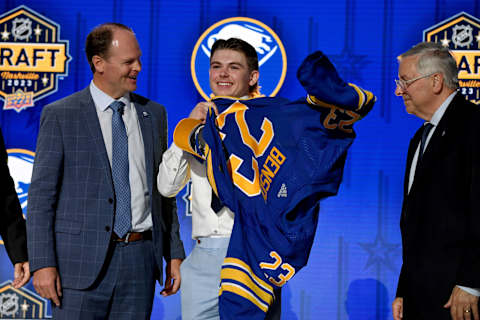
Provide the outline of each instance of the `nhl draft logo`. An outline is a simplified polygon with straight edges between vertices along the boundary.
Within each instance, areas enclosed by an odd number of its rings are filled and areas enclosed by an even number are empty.
[[[459,71],[458,78],[459,78],[460,92],[463,94],[471,101],[478,104],[480,103],[480,20],[464,12],[460,13],[441,22],[434,26],[423,31],[423,41],[440,43],[444,46],[449,48],[456,59]]]
[[[54,22],[27,7],[22,5],[0,16],[0,97],[4,102],[3,110],[13,110],[20,112],[26,108],[34,106],[34,102],[57,91],[58,85],[58,77],[68,76],[68,63],[71,59],[68,53],[68,41],[60,41],[60,26]]]
[[[16,289],[11,286],[11,280],[0,284],[0,319],[40,319],[51,318],[46,314],[47,306],[47,300],[26,288]]]
[[[198,91],[204,99],[209,100],[211,93],[209,83],[208,74],[210,63],[210,51],[214,42],[219,39],[239,38],[247,42],[253,46],[257,53],[259,61],[260,77],[259,84],[261,88],[261,93],[268,96],[275,96],[282,86],[286,73],[287,62],[285,50],[283,45],[279,38],[271,28],[259,21],[254,19],[243,17],[234,17],[219,21],[211,26],[201,35],[196,44],[193,51],[191,61],[191,72],[194,83]]]

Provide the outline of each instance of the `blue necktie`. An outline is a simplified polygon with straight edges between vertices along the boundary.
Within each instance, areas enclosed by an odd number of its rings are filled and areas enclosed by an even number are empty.
[[[108,106],[113,110],[112,121],[112,172],[116,201],[116,209],[114,223],[114,231],[118,237],[123,238],[127,232],[131,230],[131,198],[129,176],[128,140],[125,126],[122,117],[123,111],[125,104],[120,101],[114,101]]]
[[[421,161],[421,159],[422,159],[427,139],[430,131],[434,126],[434,125],[428,122],[424,125],[422,134],[421,139],[419,155],[418,158],[420,159],[417,161]]]

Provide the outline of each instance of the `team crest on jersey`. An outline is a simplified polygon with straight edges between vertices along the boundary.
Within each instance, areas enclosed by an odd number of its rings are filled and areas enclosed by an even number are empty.
[[[254,19],[243,17],[234,17],[219,21],[211,26],[201,35],[196,44],[193,51],[191,61],[191,72],[194,83],[198,91],[204,99],[208,100],[211,95],[208,75],[210,63],[210,51],[214,42],[219,39],[239,38],[247,42],[253,46],[257,53],[259,61],[260,77],[259,84],[261,88],[261,93],[268,96],[275,96],[282,86],[286,74],[287,60],[285,50],[283,45],[279,38],[272,29],[263,23]]]
[[[60,39],[60,26],[56,23],[27,7],[22,5],[0,16],[0,97],[4,102],[3,110],[14,110],[18,112],[33,106],[36,101],[57,91],[58,85],[58,78],[68,76],[68,63],[71,59],[68,52],[69,41]]]
[[[186,184],[184,196],[183,194],[182,199],[184,201],[185,207],[185,215],[188,216],[192,216],[192,182],[191,180]]]
[[[11,286],[11,280],[0,284],[0,319],[41,319],[50,318],[47,314],[47,300],[41,297],[35,293],[24,287],[19,289],[16,289]]]
[[[474,17],[464,12],[461,12],[423,31],[423,40],[430,42],[437,42],[450,49],[457,62],[459,73],[458,75],[460,88],[460,92],[463,94],[471,101],[478,104],[480,103],[480,19]]]

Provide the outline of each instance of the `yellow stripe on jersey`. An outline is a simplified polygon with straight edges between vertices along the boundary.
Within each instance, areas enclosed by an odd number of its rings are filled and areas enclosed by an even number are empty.
[[[225,267],[229,265],[235,266],[242,269],[247,272],[256,283],[257,285],[273,295],[273,289],[271,285],[256,276],[248,265],[240,259],[236,258],[226,257],[228,258],[225,258],[223,263],[223,267]]]
[[[357,86],[355,84],[349,83],[347,84],[352,87],[353,87],[357,94],[359,98],[358,101],[358,108],[356,109],[357,111],[361,109],[361,108],[364,104],[365,100],[365,96],[361,89]]]
[[[356,111],[360,110],[362,107],[370,103],[371,101],[374,97],[373,93],[367,90],[365,90],[352,83],[349,83],[347,84],[354,88],[357,93],[359,97],[358,109]]]
[[[307,100],[309,104],[312,104],[324,107],[330,108],[335,105],[329,104],[327,103],[321,100],[320,100],[314,96],[311,95],[307,95]]]
[[[223,268],[221,272],[222,285],[232,283],[227,281],[225,283],[224,280],[234,280],[241,283],[245,286],[264,302],[268,305],[272,304],[274,297],[270,294],[261,289],[250,277],[249,275],[242,270],[231,268]],[[243,288],[246,290],[248,289]]]
[[[180,121],[177,125],[174,131],[173,138],[176,145],[180,148],[198,157],[204,158],[194,150],[190,144],[190,137],[191,135],[200,124],[201,126],[201,121],[199,120],[189,118],[185,118]]]
[[[207,178],[213,190],[218,197],[218,192],[215,180],[213,171],[212,156],[210,147],[206,143],[205,147],[206,161],[207,167],[206,165],[207,173]]]
[[[268,306],[263,303],[249,291],[239,285],[234,284],[230,283],[223,283],[220,290],[220,296],[225,291],[231,292],[248,300],[251,302],[264,312],[266,313],[268,310]]]

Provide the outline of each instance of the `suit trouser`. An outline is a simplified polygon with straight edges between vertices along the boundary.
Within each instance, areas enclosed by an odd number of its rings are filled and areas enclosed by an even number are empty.
[[[152,240],[142,240],[129,243],[111,243],[106,261],[98,278],[89,289],[81,290],[62,288],[61,308],[53,307],[52,311],[54,319],[76,320],[105,319],[150,319],[155,289],[155,279],[156,265],[154,255]]]

